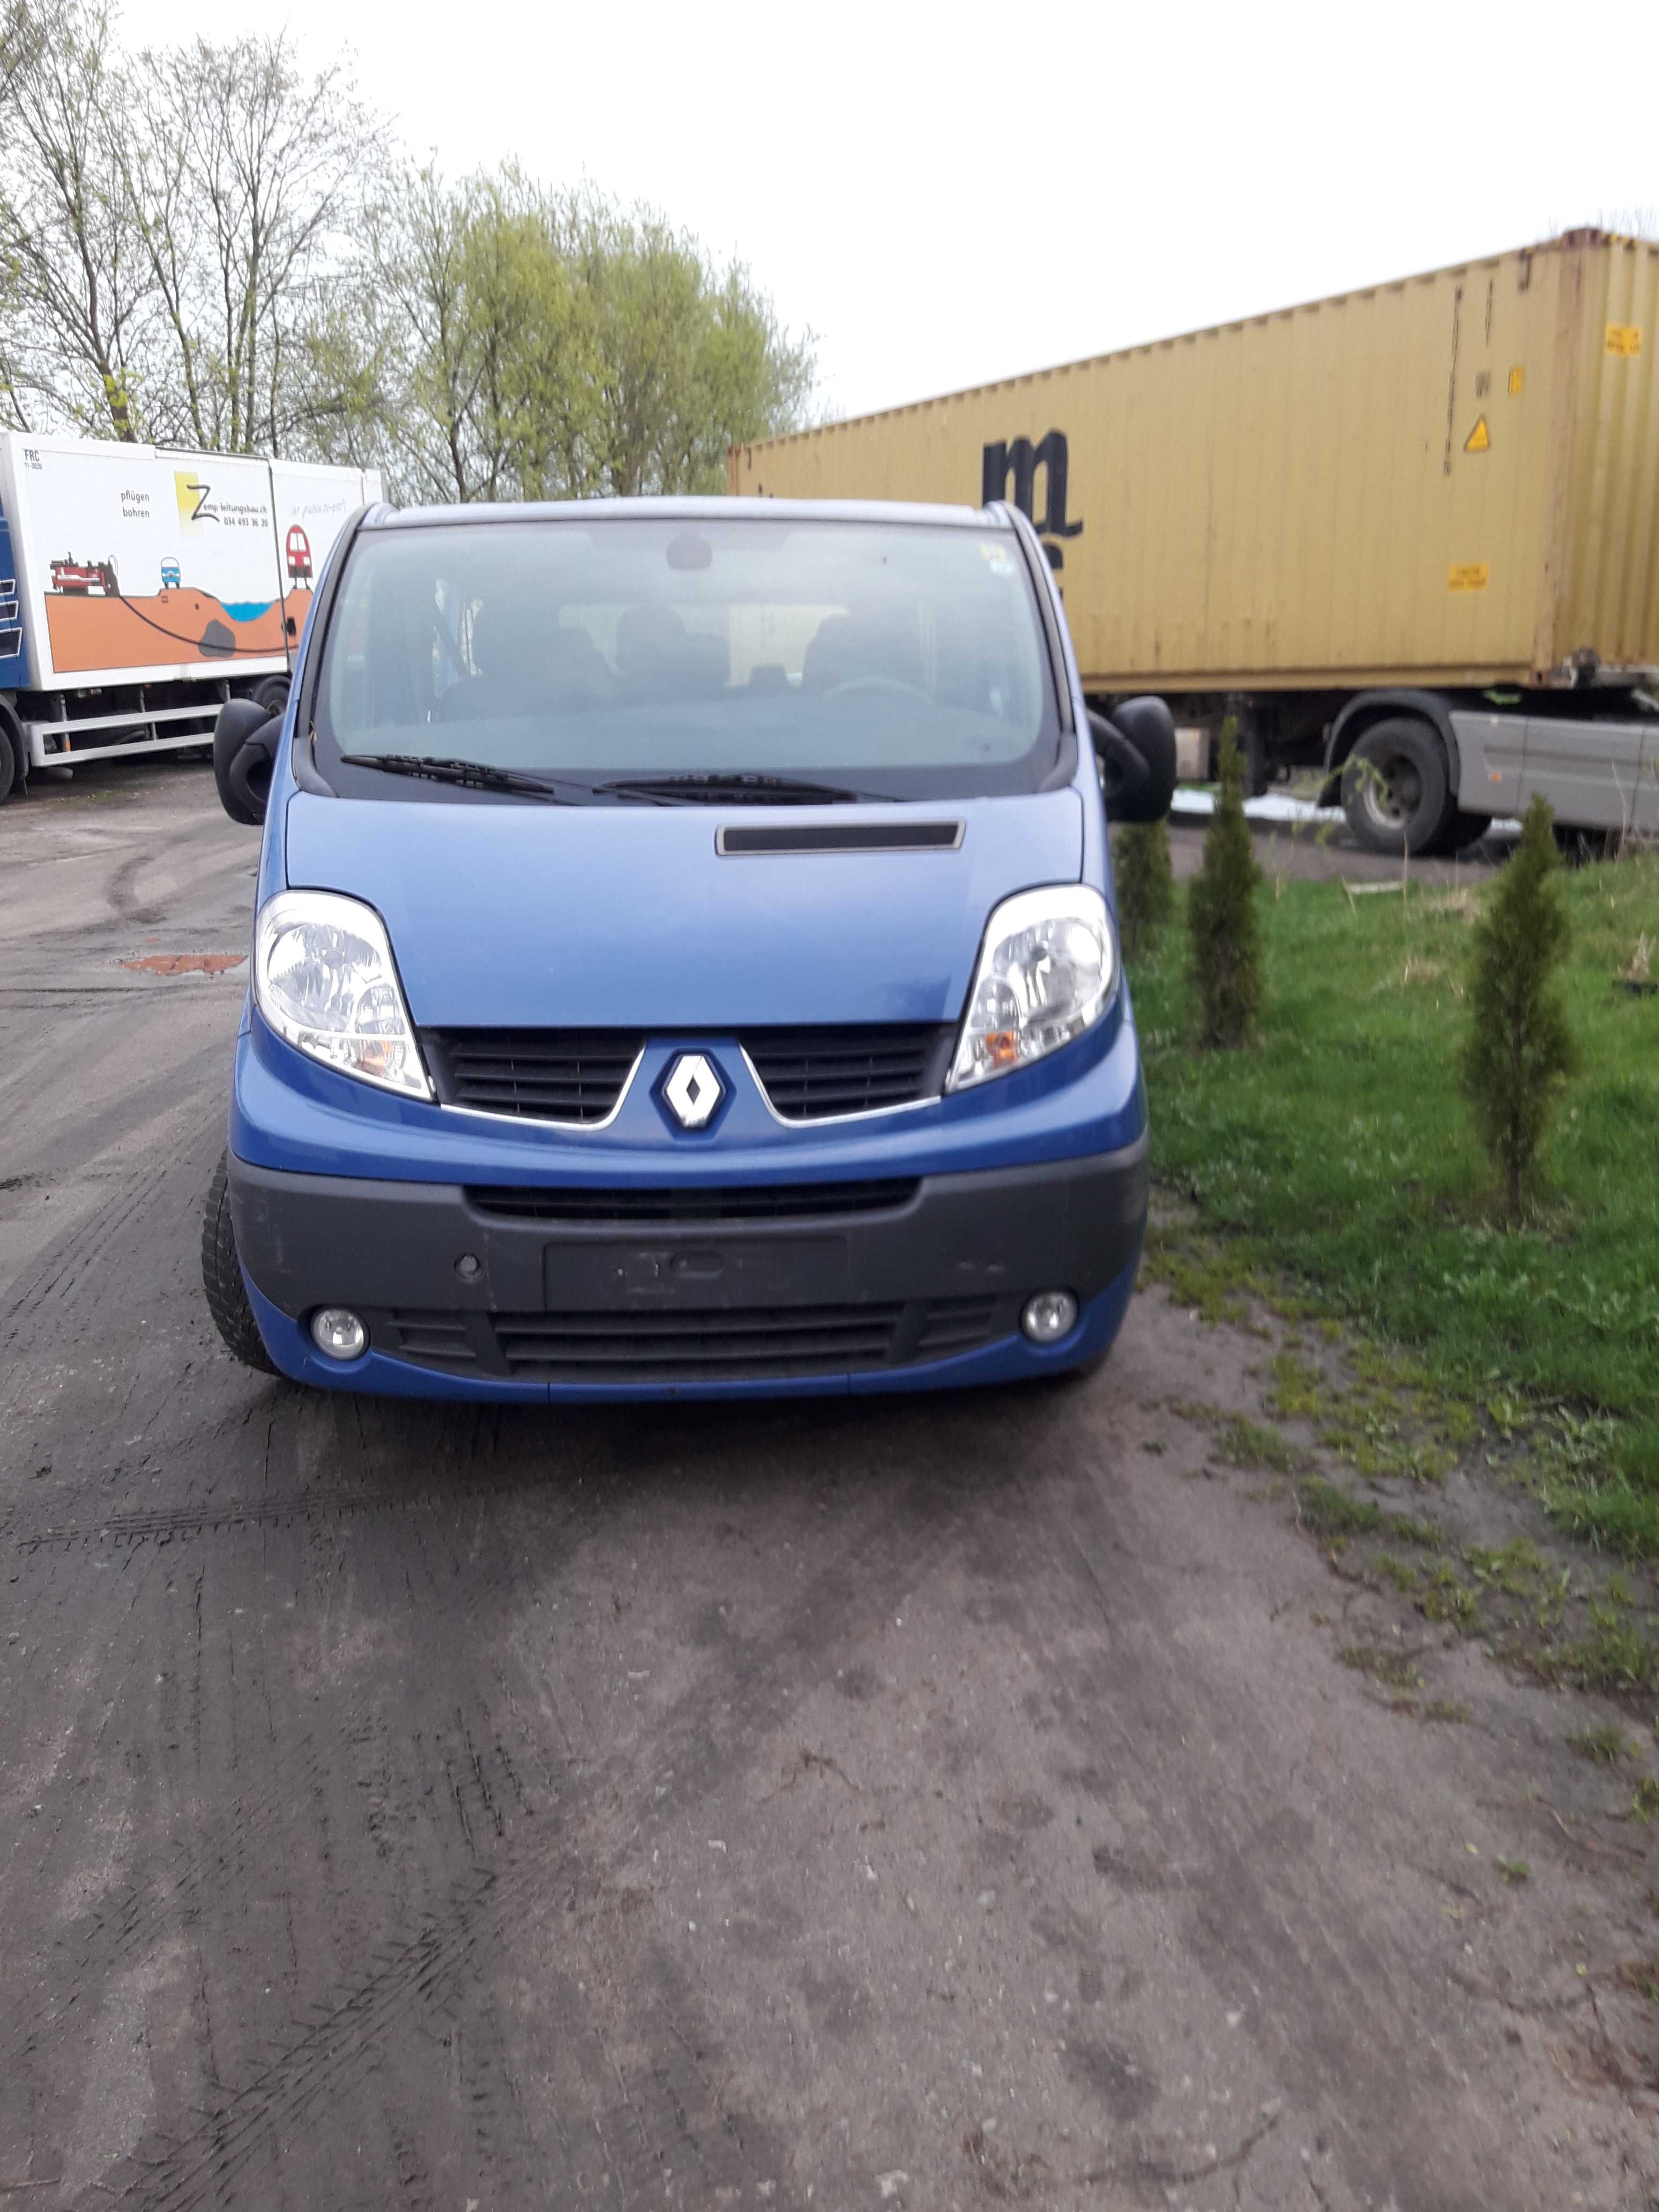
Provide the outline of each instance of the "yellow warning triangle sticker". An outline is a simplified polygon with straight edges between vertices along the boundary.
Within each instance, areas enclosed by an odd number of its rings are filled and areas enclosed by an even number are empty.
[[[1489,450],[1491,442],[1486,418],[1484,415],[1480,416],[1464,444],[1463,450],[1468,453],[1483,453]]]

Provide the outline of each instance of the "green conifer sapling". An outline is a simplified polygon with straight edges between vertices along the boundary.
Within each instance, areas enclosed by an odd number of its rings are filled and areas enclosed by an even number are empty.
[[[1237,747],[1235,721],[1230,716],[1223,728],[1220,757],[1220,792],[1205,842],[1201,868],[1188,893],[1188,915],[1192,976],[1200,1003],[1200,1044],[1207,1048],[1237,1048],[1252,1036],[1261,998],[1260,939],[1255,894],[1261,875],[1243,805],[1244,760]]]
[[[1559,867],[1549,805],[1539,795],[1526,811],[1521,842],[1503,871],[1475,930],[1468,1003],[1470,1029],[1461,1055],[1460,1079],[1482,1142],[1501,1176],[1509,1214],[1518,1218],[1539,1149],[1562,1089],[1577,1064],[1574,1043],[1553,975],[1567,949],[1569,919],[1557,879]]]
[[[1119,830],[1114,842],[1114,876],[1120,934],[1125,957],[1132,960],[1150,946],[1158,933],[1173,917],[1176,901],[1166,820],[1127,825]]]

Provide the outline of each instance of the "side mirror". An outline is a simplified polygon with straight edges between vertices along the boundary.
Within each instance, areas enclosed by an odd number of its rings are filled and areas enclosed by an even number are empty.
[[[1148,823],[1162,819],[1169,811],[1176,781],[1176,747],[1173,717],[1165,701],[1148,695],[1126,702],[1115,708],[1109,718],[1091,712],[1089,718],[1108,816],[1116,823]]]
[[[230,700],[220,711],[214,731],[213,759],[216,781],[223,809],[234,822],[251,826],[263,823],[267,805],[276,742],[282,727],[282,718],[252,699],[240,698]]]

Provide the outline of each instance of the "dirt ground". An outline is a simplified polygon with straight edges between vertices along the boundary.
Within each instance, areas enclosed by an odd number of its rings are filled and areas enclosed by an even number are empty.
[[[1294,1486],[1218,1452],[1217,1414],[1261,1419],[1277,1322],[1212,1327],[1144,1288],[1110,1363],[1079,1383],[928,1399],[535,1413],[313,1397],[235,1368],[217,1346],[198,1286],[198,1208],[218,1151],[246,967],[179,972],[174,955],[240,954],[247,935],[257,841],[218,815],[206,771],[171,765],[57,788],[0,812],[0,1949],[5,1967],[0,2190],[31,2206],[536,2206],[1289,2207],[1305,2212],[1659,2204],[1656,1832],[1630,1816],[1631,1778],[1578,1757],[1566,1737],[1630,1711],[1536,1685],[1395,1595],[1350,1581],[1306,1528]],[[1400,1505],[1471,1528],[1528,1510],[1467,1474]],[[1420,1688],[1340,1656],[1394,1644]]]
[[[1355,845],[1345,824],[1333,820],[1280,822],[1257,819],[1252,823],[1258,861],[1268,878],[1346,880],[1353,883],[1398,883],[1401,877],[1401,862],[1364,852]],[[1458,855],[1408,862],[1409,880],[1454,886],[1481,878],[1498,865],[1509,848],[1509,839],[1496,832]],[[1170,819],[1170,836],[1174,871],[1178,880],[1188,880],[1200,867],[1206,817],[1178,811]]]

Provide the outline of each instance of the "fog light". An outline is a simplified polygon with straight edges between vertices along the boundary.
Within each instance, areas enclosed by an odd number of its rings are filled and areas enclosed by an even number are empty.
[[[1025,1304],[1021,1318],[1021,1327],[1027,1338],[1035,1344],[1044,1346],[1054,1344],[1067,1334],[1076,1324],[1079,1310],[1077,1300],[1068,1291],[1053,1291],[1036,1295]]]
[[[317,1348],[328,1358],[341,1362],[353,1361],[362,1354],[368,1344],[367,1329],[359,1317],[347,1309],[325,1308],[317,1310],[311,1323],[311,1334]]]

